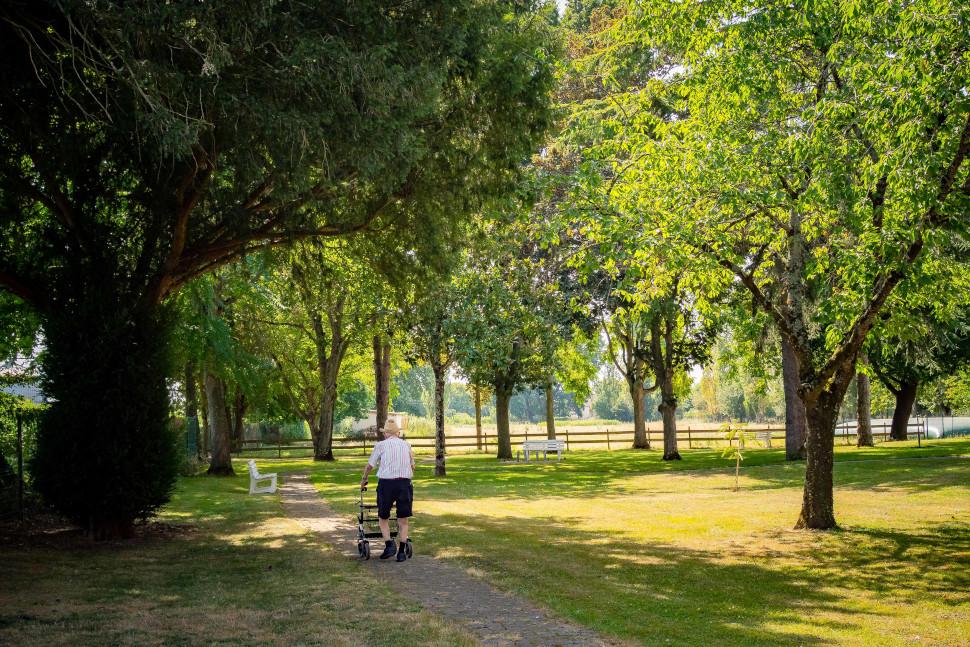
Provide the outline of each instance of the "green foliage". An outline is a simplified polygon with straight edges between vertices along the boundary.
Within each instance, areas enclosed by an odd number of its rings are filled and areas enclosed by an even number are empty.
[[[629,422],[633,420],[633,413],[628,392],[624,381],[612,374],[601,379],[596,383],[593,395],[593,410],[598,418],[618,420],[624,422]]]
[[[372,405],[373,399],[373,394],[362,381],[355,379],[353,382],[354,386],[350,388],[345,387],[339,390],[334,415],[335,420],[342,420],[345,418],[358,419],[365,418]]]
[[[730,423],[725,423],[721,428],[725,438],[728,442],[728,446],[722,450],[722,457],[735,460],[735,483],[734,490],[739,491],[739,474],[740,464],[744,459],[744,451],[748,442],[752,440],[750,433],[745,431],[742,427],[738,427],[734,426]]]
[[[40,319],[35,312],[20,299],[6,292],[0,292],[0,360],[11,359],[17,356],[26,356],[30,355],[36,343],[40,325]]]
[[[784,418],[785,410],[784,393],[777,359],[778,351],[773,346],[772,340],[754,341],[741,338],[735,328],[728,328],[722,335],[713,349],[711,361],[704,369],[699,381],[694,389],[693,398],[697,411],[712,421],[762,422]]]
[[[631,422],[633,418],[633,412],[630,394],[625,381],[619,377],[614,370],[608,372],[594,383],[592,407],[597,418],[605,420],[617,420],[623,422]],[[655,421],[661,418],[658,410],[659,398],[655,392],[645,393],[643,400],[644,419],[648,421]]]
[[[168,322],[155,318],[138,321],[138,315],[92,301],[79,303],[72,319],[50,327],[46,339],[44,390],[58,396],[44,412],[38,432],[36,452],[31,467],[37,490],[60,512],[90,531],[107,536],[129,533],[132,520],[150,516],[170,498],[182,454],[168,419],[168,402],[165,378],[169,371],[165,340]]]
[[[406,412],[418,417],[426,417],[432,413],[432,409],[427,404],[433,397],[433,373],[427,365],[422,364],[413,366],[394,376],[394,380],[398,390],[398,395],[393,398],[393,409],[397,411]]]
[[[17,451],[17,427],[19,418],[22,425],[24,462],[27,466],[35,452],[37,421],[44,408],[27,399],[0,391],[0,491],[14,483]],[[27,473],[25,477],[29,481],[31,474]]]
[[[41,451],[47,492],[66,494],[68,480],[89,471],[78,491],[87,493],[93,477],[132,491],[142,504],[116,505],[111,516],[148,514],[168,487],[163,373],[153,376],[155,327],[157,306],[193,279],[265,245],[281,245],[305,238],[343,236],[366,229],[396,255],[405,252],[431,266],[452,256],[459,222],[489,197],[516,183],[520,164],[549,122],[547,91],[553,79],[548,23],[533,5],[514,2],[429,2],[389,7],[377,2],[337,4],[217,1],[213,2],[18,2],[0,9],[0,72],[6,86],[0,110],[0,285],[39,312],[52,353],[45,367],[50,395],[57,401],[41,441],[67,444]],[[78,427],[92,420],[118,442],[116,460],[86,461]],[[99,358],[71,336],[81,328],[99,352],[111,351],[108,340],[121,334],[120,344],[141,367],[127,366],[117,352],[107,352],[108,366],[72,382],[65,367],[99,364]],[[73,516],[101,522],[102,513],[81,506]],[[57,494],[62,508],[85,499]],[[128,331],[128,325],[147,325],[146,331]],[[109,508],[114,499],[93,497]],[[57,458],[67,462],[58,477]]]
[[[884,299],[921,259],[921,251],[937,248],[947,235],[932,233],[938,227],[959,227],[968,196],[956,188],[966,175],[961,138],[968,132],[967,67],[959,61],[965,38],[966,7],[950,2],[919,2],[908,6],[873,3],[770,5],[749,13],[732,2],[638,3],[625,24],[630,33],[641,34],[680,65],[654,82],[641,101],[665,100],[674,112],[645,135],[627,129],[626,142],[637,161],[629,174],[638,179],[630,203],[645,204],[664,216],[647,230],[642,243],[673,237],[731,270],[800,349],[803,380],[822,390],[836,370],[845,372]]]
[[[898,391],[902,383],[926,383],[951,374],[970,361],[970,268],[965,260],[968,243],[959,235],[954,235],[946,244],[928,254],[887,304],[887,315],[876,326],[867,341],[865,351],[872,365],[874,375],[891,391]]]

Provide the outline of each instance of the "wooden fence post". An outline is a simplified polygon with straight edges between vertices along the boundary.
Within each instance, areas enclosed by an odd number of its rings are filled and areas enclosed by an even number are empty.
[[[606,428],[607,441],[608,447],[608,451],[611,451],[610,436],[610,432],[609,428]]]
[[[689,425],[687,427],[688,441],[689,449],[693,449],[692,448],[691,429]]]
[[[22,524],[24,520],[23,497],[24,483],[23,452],[23,424],[22,415],[18,412],[16,416],[17,426],[17,452],[18,474],[18,485],[17,494],[19,519]]]

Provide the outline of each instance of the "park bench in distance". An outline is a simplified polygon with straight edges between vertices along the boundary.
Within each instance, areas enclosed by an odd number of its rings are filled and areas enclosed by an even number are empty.
[[[535,452],[537,461],[539,458],[540,451],[543,456],[543,460],[548,460],[548,452],[556,452],[557,456],[557,460],[561,461],[565,445],[564,441],[555,439],[549,440],[528,440],[523,442],[522,449],[525,456],[525,461],[529,462],[530,452]]]
[[[249,494],[266,493],[275,493],[277,486],[277,473],[260,474],[254,460],[250,459],[247,463],[250,476],[250,481]],[[269,479],[270,485],[258,486],[258,481],[264,481]]]

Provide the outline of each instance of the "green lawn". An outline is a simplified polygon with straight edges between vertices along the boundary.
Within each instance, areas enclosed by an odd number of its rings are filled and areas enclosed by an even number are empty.
[[[956,440],[915,447],[915,443],[884,444],[874,449],[837,448],[836,501],[840,532],[817,533],[792,530],[800,504],[803,464],[785,464],[781,450],[750,450],[742,467],[741,491],[733,492],[733,472],[718,451],[694,450],[680,463],[662,463],[658,452],[573,452],[563,464],[500,464],[486,456],[462,456],[449,460],[450,477],[432,480],[429,465],[421,465],[416,481],[416,548],[456,562],[506,589],[529,597],[573,619],[608,634],[649,645],[970,644],[970,441]],[[353,510],[360,460],[314,468],[314,481],[328,499],[348,514]]]
[[[819,534],[791,530],[799,507],[803,465],[785,463],[781,450],[751,449],[742,467],[741,492],[733,492],[733,469],[718,451],[693,450],[680,463],[663,463],[657,451],[571,452],[563,464],[508,464],[480,454],[449,459],[450,477],[433,480],[429,463],[423,458],[416,481],[416,546],[606,634],[647,645],[970,645],[970,440],[933,441],[921,449],[900,442],[865,450],[837,448],[836,501],[841,531]],[[247,496],[248,479],[241,475],[235,479],[185,478],[160,519],[176,530],[123,544],[93,545],[57,537],[24,545],[0,537],[0,644],[241,644],[426,645],[437,647],[475,643],[466,634],[423,613],[405,599],[390,596],[379,609],[363,565],[343,559],[283,515],[278,498]],[[363,456],[344,456],[330,465],[295,459],[260,461],[262,471],[310,470],[318,487],[339,510],[352,514]]]
[[[123,543],[96,545],[65,537],[36,540],[27,546],[0,537],[0,645],[99,645],[320,644],[352,647],[360,645],[427,645],[437,647],[478,644],[462,633],[444,624],[401,597],[378,593],[368,586],[364,565],[345,559],[283,515],[278,496],[248,496],[248,477],[226,478],[182,478],[173,500],[160,519],[174,527],[172,532]]]

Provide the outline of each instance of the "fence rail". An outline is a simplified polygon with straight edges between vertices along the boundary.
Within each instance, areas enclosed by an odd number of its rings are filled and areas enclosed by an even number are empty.
[[[574,446],[598,445],[609,450],[633,446],[634,431],[603,428],[578,429],[565,427],[555,435],[565,442],[567,451]],[[724,430],[707,426],[687,425],[678,426],[678,443],[685,443],[688,449],[732,442],[726,440]],[[497,447],[497,437],[494,431],[485,429],[480,437],[475,434],[449,434],[446,438],[446,447],[450,450],[489,451]],[[312,453],[312,441],[308,440],[283,443],[268,443],[257,440],[243,440],[239,453],[274,451],[282,458],[283,452],[306,451]],[[785,440],[785,426],[780,424],[740,425],[739,426],[769,446],[776,440]],[[333,450],[356,450],[366,453],[373,448],[375,441],[334,439]],[[513,446],[529,439],[545,439],[544,429],[533,432],[526,431],[511,432],[510,439]],[[841,424],[836,428],[835,441],[843,440],[848,445],[856,436],[855,425]],[[415,450],[433,450],[435,445],[434,437],[412,437],[407,440]],[[876,423],[871,426],[874,440],[887,440],[890,432],[890,423]],[[926,423],[923,418],[909,423],[910,433],[914,433],[920,442],[926,434]],[[663,443],[663,430],[647,429],[647,436],[650,443]]]

